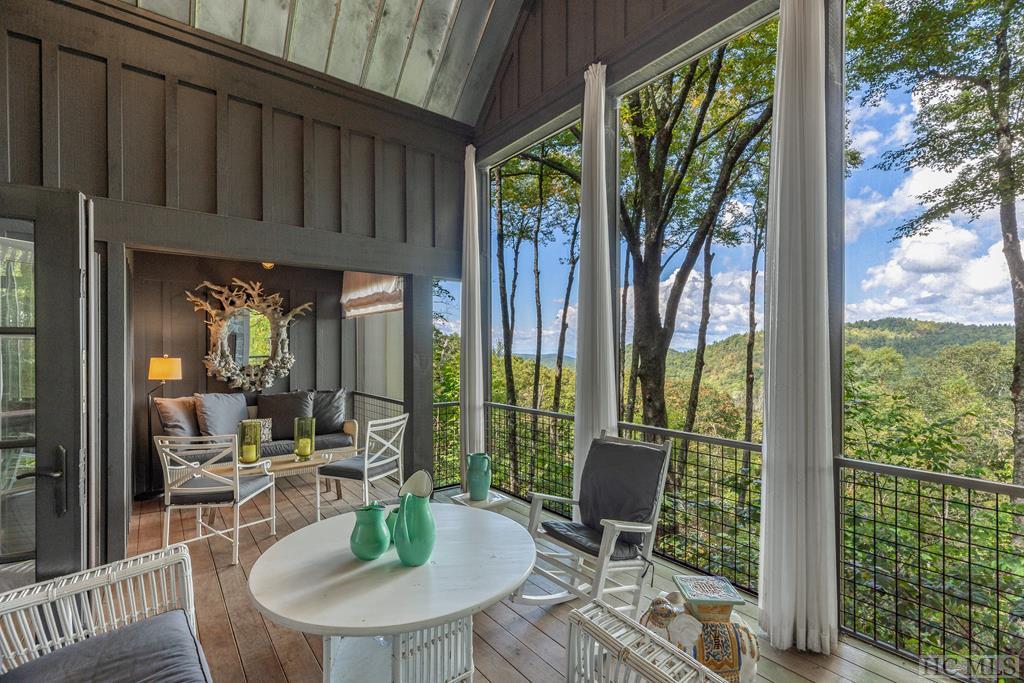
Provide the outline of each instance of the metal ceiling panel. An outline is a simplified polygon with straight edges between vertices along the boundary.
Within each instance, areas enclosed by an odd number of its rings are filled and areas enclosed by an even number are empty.
[[[408,50],[412,34],[415,29],[422,2],[406,0],[384,0],[384,5],[381,11],[372,51],[369,58],[363,82],[364,87],[393,96],[396,90]]]
[[[422,0],[419,18],[399,81],[396,97],[404,101],[423,106],[433,77],[437,70],[457,12],[459,0]]]
[[[251,47],[279,57],[283,56],[291,4],[291,0],[246,0],[245,11],[245,21],[242,35],[244,44]]]
[[[342,0],[327,65],[327,73],[331,75],[354,84],[361,84],[367,52],[372,50],[373,37],[376,31],[379,6],[384,0]]]
[[[190,0],[139,0],[139,7],[149,10],[173,20],[188,24],[190,21]]]
[[[294,0],[294,4],[291,28],[291,38],[288,42],[289,48],[288,59],[301,65],[323,72],[327,65],[327,57],[340,7],[340,0]]]
[[[237,42],[241,42],[245,0],[196,0],[195,27],[208,32]]]
[[[196,28],[400,100],[470,124],[476,122],[524,0],[122,0],[127,4],[140,7]]]

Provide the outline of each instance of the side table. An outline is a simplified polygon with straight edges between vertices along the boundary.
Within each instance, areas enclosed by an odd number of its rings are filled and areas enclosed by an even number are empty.
[[[471,500],[469,492],[460,493],[452,497],[452,502],[460,505],[497,512],[501,512],[511,501],[510,497],[489,488],[486,500],[477,501]]]

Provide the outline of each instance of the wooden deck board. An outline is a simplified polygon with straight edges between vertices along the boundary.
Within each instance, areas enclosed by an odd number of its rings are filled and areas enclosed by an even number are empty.
[[[303,475],[280,479],[277,492],[277,537],[270,535],[269,525],[258,525],[242,530],[238,566],[230,566],[230,543],[217,537],[189,544],[193,566],[199,634],[216,682],[319,681],[322,663],[321,638],[289,630],[265,619],[253,606],[246,587],[248,574],[259,555],[279,539],[315,521],[313,475]],[[503,601],[482,612],[474,620],[475,680],[485,683],[545,683],[564,680],[568,614],[579,601],[543,608]],[[826,682],[841,683],[923,683],[927,680],[916,673],[916,664],[843,635],[837,652],[831,656],[776,650],[763,642],[758,679],[767,683]],[[160,500],[135,504],[129,534],[129,553],[140,553],[159,548],[163,540]],[[334,484],[321,500],[323,514],[330,517],[362,505],[361,486],[356,482],[343,482],[341,500],[335,500]],[[649,576],[644,595],[649,598],[661,591],[674,589],[671,576],[684,570],[658,560],[652,581]],[[194,518],[191,513],[177,513],[172,517],[171,538],[174,543],[195,534]],[[269,497],[261,495],[242,508],[243,522],[253,521],[269,514]],[[396,497],[396,488],[391,481],[374,483],[370,496],[383,499]],[[506,514],[520,523],[526,522],[526,507],[518,502],[509,507]],[[754,624],[756,604],[750,597],[740,611]],[[550,592],[551,585],[536,577],[530,579],[531,590]],[[220,526],[230,519],[230,511],[220,510],[216,519]]]

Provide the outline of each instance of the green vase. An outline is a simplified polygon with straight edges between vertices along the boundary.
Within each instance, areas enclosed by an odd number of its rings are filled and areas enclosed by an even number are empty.
[[[390,544],[390,536],[386,520],[387,510],[379,503],[359,508],[355,511],[356,519],[350,538],[350,544],[353,554],[362,560],[369,561],[376,559],[386,551]]]
[[[483,501],[487,499],[491,481],[491,460],[489,455],[485,453],[472,453],[467,455],[467,476],[470,499],[474,501]]]
[[[386,523],[389,531],[389,542],[393,544],[394,542],[394,537],[398,516],[398,506],[390,509],[386,519]]]
[[[394,541],[399,558],[403,565],[411,567],[421,566],[429,560],[435,543],[435,524],[430,508],[430,497],[422,497],[406,492],[401,499],[394,535]]]

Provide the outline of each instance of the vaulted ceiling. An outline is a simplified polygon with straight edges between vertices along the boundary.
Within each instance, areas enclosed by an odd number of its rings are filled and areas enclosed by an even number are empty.
[[[403,101],[470,124],[475,123],[524,0],[124,0],[131,4],[205,31]]]

